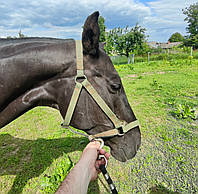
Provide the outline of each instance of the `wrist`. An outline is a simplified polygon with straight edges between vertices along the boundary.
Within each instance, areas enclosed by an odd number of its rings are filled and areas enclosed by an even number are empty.
[[[92,173],[90,162],[85,159],[87,158],[82,157],[76,165],[76,167],[80,170],[78,171],[82,171],[81,175],[83,180],[83,178],[85,178],[90,182],[92,178],[91,175],[91,171]]]

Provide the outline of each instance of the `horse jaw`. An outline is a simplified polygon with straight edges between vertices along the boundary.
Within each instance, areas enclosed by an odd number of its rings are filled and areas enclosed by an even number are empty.
[[[116,136],[109,139],[105,141],[105,145],[109,146],[110,147],[112,156],[117,160],[122,161],[120,162],[125,162],[128,160],[133,158],[136,154],[138,149],[139,149],[141,142],[141,136],[140,132],[139,127],[136,127],[122,136]]]

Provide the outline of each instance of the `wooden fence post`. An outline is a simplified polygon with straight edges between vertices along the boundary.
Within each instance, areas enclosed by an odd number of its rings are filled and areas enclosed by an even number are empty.
[[[132,58],[133,56],[132,61],[134,65],[134,58],[135,54],[132,54]]]
[[[149,62],[149,56],[150,52],[148,52],[148,64]]]
[[[193,56],[193,47],[191,47],[191,56]]]

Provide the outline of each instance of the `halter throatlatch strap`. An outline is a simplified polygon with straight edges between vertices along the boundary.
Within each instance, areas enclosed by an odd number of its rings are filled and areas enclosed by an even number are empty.
[[[76,56],[77,70],[77,74],[75,78],[75,83],[76,83],[66,114],[64,122],[62,124],[63,127],[67,127],[69,126],[78,100],[81,92],[82,88],[85,88],[86,90],[92,97],[98,105],[108,117],[112,122],[114,125],[115,129],[110,130],[93,135],[88,136],[89,140],[91,140],[95,138],[104,137],[109,137],[113,136],[120,135],[120,136],[132,129],[138,126],[139,126],[138,120],[131,122],[127,124],[124,122],[118,119],[116,115],[114,113],[105,102],[91,84],[88,80],[84,73],[83,62],[82,42],[79,40],[76,41]],[[83,80],[81,83],[79,79]]]

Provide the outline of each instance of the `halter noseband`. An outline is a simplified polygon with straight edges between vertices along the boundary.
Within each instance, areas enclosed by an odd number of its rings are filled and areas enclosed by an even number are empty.
[[[117,136],[122,136],[129,131],[138,126],[139,126],[139,124],[138,120],[133,121],[129,123],[124,122],[121,120],[119,120],[112,110],[109,107],[101,97],[91,84],[84,73],[83,62],[83,55],[82,42],[79,40],[76,41],[76,56],[77,70],[77,74],[75,78],[75,83],[76,83],[69,105],[66,114],[64,122],[62,123],[62,127],[69,127],[71,120],[73,114],[79,98],[82,88],[85,88],[86,90],[92,97],[98,105],[113,123],[115,128],[110,130],[95,134],[96,135],[90,135],[88,136],[89,140],[92,140],[96,138],[108,137]],[[84,80],[81,82],[79,82],[79,79]]]

